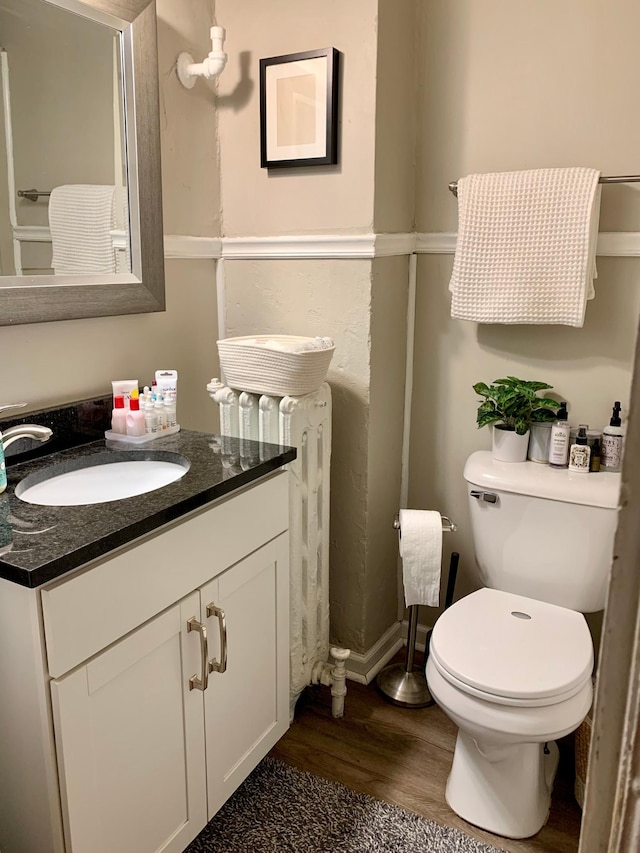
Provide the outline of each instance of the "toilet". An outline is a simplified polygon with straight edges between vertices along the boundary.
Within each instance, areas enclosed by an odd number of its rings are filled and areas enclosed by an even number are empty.
[[[524,838],[536,834],[546,822],[558,760],[556,740],[574,731],[588,714],[592,701],[593,643],[583,614],[604,609],[617,517],[621,475],[613,473],[578,474],[532,462],[510,463],[494,461],[490,452],[478,451],[469,456],[464,469],[477,567],[484,588],[457,601],[439,617],[432,632],[426,674],[431,695],[459,729],[445,796],[450,807],[466,821],[496,834],[512,838]]]

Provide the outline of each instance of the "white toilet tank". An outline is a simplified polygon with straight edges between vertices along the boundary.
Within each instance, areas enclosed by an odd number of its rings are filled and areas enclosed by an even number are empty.
[[[468,458],[464,470],[469,500],[472,532],[478,570],[485,586],[548,602],[585,613],[604,609],[618,515],[620,473],[574,473],[534,462],[510,463],[494,461],[489,451],[477,451]]]

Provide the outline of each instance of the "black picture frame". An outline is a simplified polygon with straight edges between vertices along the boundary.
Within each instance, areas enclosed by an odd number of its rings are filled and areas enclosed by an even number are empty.
[[[340,52],[332,47],[260,59],[260,145],[261,167],[271,169],[332,165],[338,164],[338,103]]]

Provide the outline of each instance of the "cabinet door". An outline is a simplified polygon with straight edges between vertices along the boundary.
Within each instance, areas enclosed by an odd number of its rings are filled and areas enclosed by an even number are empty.
[[[288,728],[289,652],[288,536],[280,536],[231,568],[201,589],[203,616],[207,625],[210,651],[218,662],[224,654],[220,641],[220,611],[224,612],[227,652],[226,671],[210,673],[208,690],[204,693],[207,760],[208,815],[210,819]]]
[[[203,705],[201,690],[190,690],[189,677],[200,674],[201,661],[199,633],[187,630],[188,619],[200,617],[200,598],[195,592],[68,675],[51,684],[67,853],[179,853],[206,824],[206,792]]]

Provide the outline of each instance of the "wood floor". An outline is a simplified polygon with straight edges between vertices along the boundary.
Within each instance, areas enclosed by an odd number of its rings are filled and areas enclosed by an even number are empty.
[[[573,796],[573,772],[574,762],[571,737],[560,742],[561,762],[554,789],[551,814],[548,823],[534,838],[516,841],[495,836],[469,825],[450,810],[446,803],[444,793],[455,742],[456,728],[437,706],[421,709],[404,709],[393,705],[381,696],[373,684],[367,687],[349,681],[344,718],[337,720],[332,719],[329,689],[324,687],[309,687],[299,699],[291,728],[271,752],[273,757],[381,800],[393,803],[440,823],[458,828],[484,842],[514,853],[576,853],[582,813]]]

